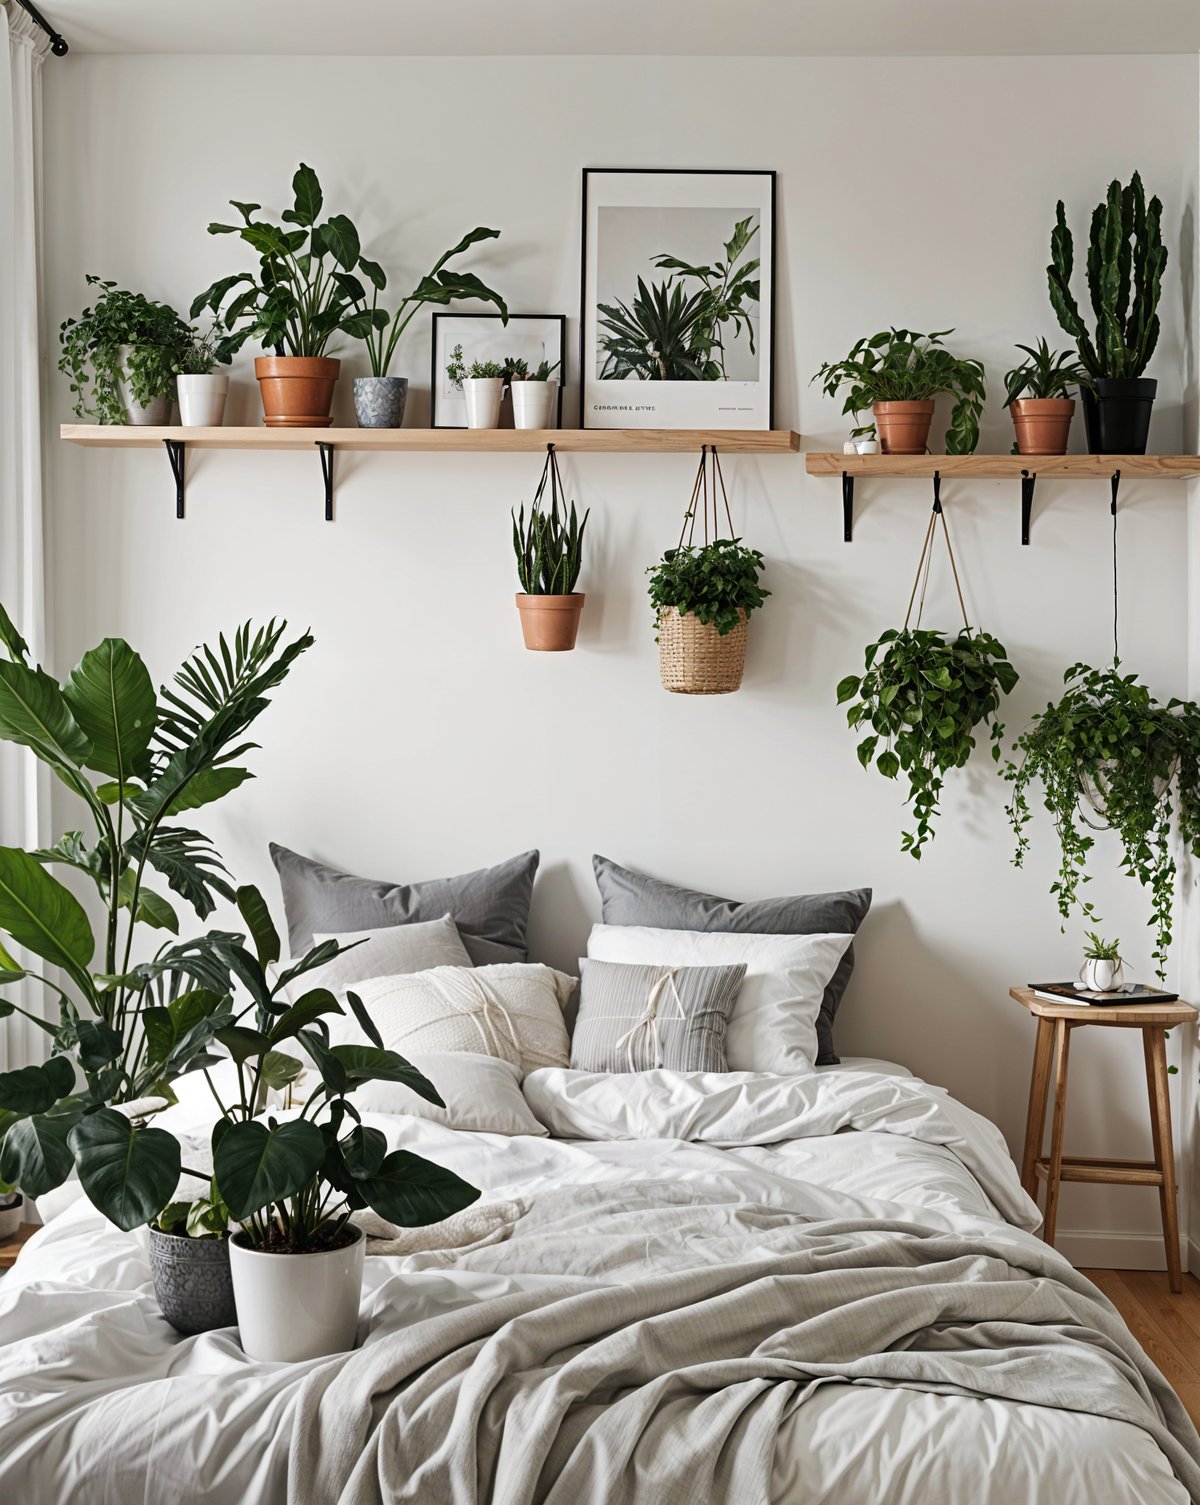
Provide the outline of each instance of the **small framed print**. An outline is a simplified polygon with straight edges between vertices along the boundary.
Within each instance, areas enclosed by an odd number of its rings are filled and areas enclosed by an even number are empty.
[[[657,428],[770,429],[773,424],[775,172],[768,170],[583,169],[580,420],[582,428]]]
[[[466,412],[464,394],[452,384],[445,370],[457,346],[462,345],[464,362],[492,361],[502,365],[509,359],[523,359],[532,371],[544,360],[554,369],[550,380],[557,384],[554,427],[561,428],[566,315],[510,314],[506,325],[498,315],[434,312],[432,318],[431,422],[433,428],[466,428]],[[513,428],[511,401],[506,390],[500,413],[500,427]]]

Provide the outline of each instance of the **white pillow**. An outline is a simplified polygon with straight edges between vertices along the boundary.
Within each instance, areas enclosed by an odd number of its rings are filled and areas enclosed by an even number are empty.
[[[335,957],[332,961],[301,976],[288,990],[295,996],[318,985],[338,993],[364,979],[420,972],[439,966],[472,966],[471,960],[452,917],[447,914],[438,920],[388,926],[349,932],[318,933],[313,936],[314,946],[332,939],[352,949]]]
[[[605,961],[686,966],[716,966],[744,963],[747,970],[725,1033],[728,1070],[800,1075],[814,1069],[817,1052],[816,1022],[825,988],[854,935],[850,934],[772,935],[690,931],[596,924],[588,942],[588,957]]]
[[[434,1084],[446,1105],[444,1109],[434,1106],[402,1083],[376,1080],[358,1087],[350,1095],[351,1102],[361,1111],[410,1115],[454,1129],[514,1136],[523,1135],[547,1136],[548,1130],[532,1113],[520,1090],[521,1072],[515,1064],[489,1055],[462,1053],[419,1053],[405,1057]]]
[[[541,964],[504,963],[477,967],[439,967],[413,974],[372,978],[353,987],[379,1031],[385,1046],[407,1057],[414,1051],[495,1055],[517,1066],[522,1076],[540,1066],[569,1064],[569,1041],[562,1011],[578,980]],[[353,1017],[329,1019],[334,1043],[364,1043],[366,1038]]]

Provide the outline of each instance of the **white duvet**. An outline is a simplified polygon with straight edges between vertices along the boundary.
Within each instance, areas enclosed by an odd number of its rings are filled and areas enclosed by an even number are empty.
[[[661,1072],[606,1078],[548,1069],[526,1079],[526,1098],[554,1138],[463,1133],[413,1118],[365,1115],[395,1145],[415,1149],[473,1181],[489,1197],[534,1201],[542,1190],[582,1184],[679,1181],[730,1204],[791,1205],[798,1184],[814,1214],[910,1221],[1028,1242],[1038,1222],[996,1128],[937,1090],[896,1072],[845,1069],[792,1079],[738,1074],[708,1078]],[[231,1331],[180,1339],[158,1314],[140,1240],[117,1231],[80,1198],[35,1237],[0,1288],[0,1498],[28,1505],[190,1505],[194,1502],[284,1502],[293,1410],[300,1382],[314,1365],[270,1366],[245,1359]],[[772,1501],[825,1505],[1184,1505],[1188,1497],[1150,1435],[1129,1423],[1004,1401],[829,1383],[785,1421],[775,1459]],[[545,1275],[467,1271],[444,1254],[367,1259],[360,1338],[513,1289],[536,1288]],[[642,1270],[662,1268],[653,1247],[646,1247]]]

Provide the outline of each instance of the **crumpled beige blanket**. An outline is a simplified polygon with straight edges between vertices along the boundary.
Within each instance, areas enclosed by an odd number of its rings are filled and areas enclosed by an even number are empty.
[[[478,1202],[440,1222],[423,1227],[403,1228],[391,1224],[368,1208],[353,1214],[351,1221],[363,1229],[367,1237],[367,1254],[387,1256],[445,1255],[445,1260],[429,1259],[424,1264],[449,1263],[463,1254],[508,1239],[516,1222],[525,1214],[526,1206],[519,1199],[488,1202]]]

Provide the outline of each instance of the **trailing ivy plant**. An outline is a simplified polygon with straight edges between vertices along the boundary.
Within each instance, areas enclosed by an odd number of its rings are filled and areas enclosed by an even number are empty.
[[[744,546],[739,538],[721,537],[703,545],[684,545],[667,550],[660,561],[646,570],[650,576],[649,595],[658,620],[664,610],[673,606],[682,615],[693,613],[701,623],[714,625],[722,637],[737,627],[742,618],[762,606],[771,593],[758,583],[765,563],[762,553]]]
[[[124,424],[127,420],[119,386],[121,379],[127,380],[134,400],[143,405],[170,394],[175,375],[182,370],[193,345],[193,331],[170,306],[119,288],[116,283],[88,273],[84,278],[89,287],[98,289],[93,305],[60,325],[61,354],[57,369],[68,377],[77,419],[105,424]]]
[[[1162,981],[1171,939],[1176,866],[1171,847],[1173,828],[1190,854],[1200,858],[1200,705],[1175,699],[1161,705],[1135,675],[1124,675],[1117,663],[1105,671],[1076,663],[1065,674],[1066,693],[1037,716],[1016,741],[1017,760],[1006,763],[1005,774],[1013,786],[1008,812],[1016,837],[1015,865],[1020,866],[1029,847],[1029,789],[1040,783],[1043,803],[1055,822],[1060,848],[1059,872],[1051,888],[1064,921],[1077,909],[1092,922],[1100,921],[1093,904],[1080,893],[1089,878],[1087,863],[1098,829],[1111,828],[1121,842],[1123,869],[1150,891],[1156,972]]]
[[[1003,727],[996,716],[1002,697],[1009,694],[1019,679],[1003,645],[991,635],[964,627],[953,639],[939,631],[919,628],[887,631],[865,650],[865,674],[846,676],[837,687],[838,704],[850,703],[846,717],[851,728],[870,728],[858,747],[858,759],[865,769],[873,760],[878,771],[891,780],[903,772],[907,778],[915,828],[902,833],[901,848],[918,860],[932,836],[945,773],[965,765],[976,745],[975,731],[986,724],[995,762],[999,762]]]

